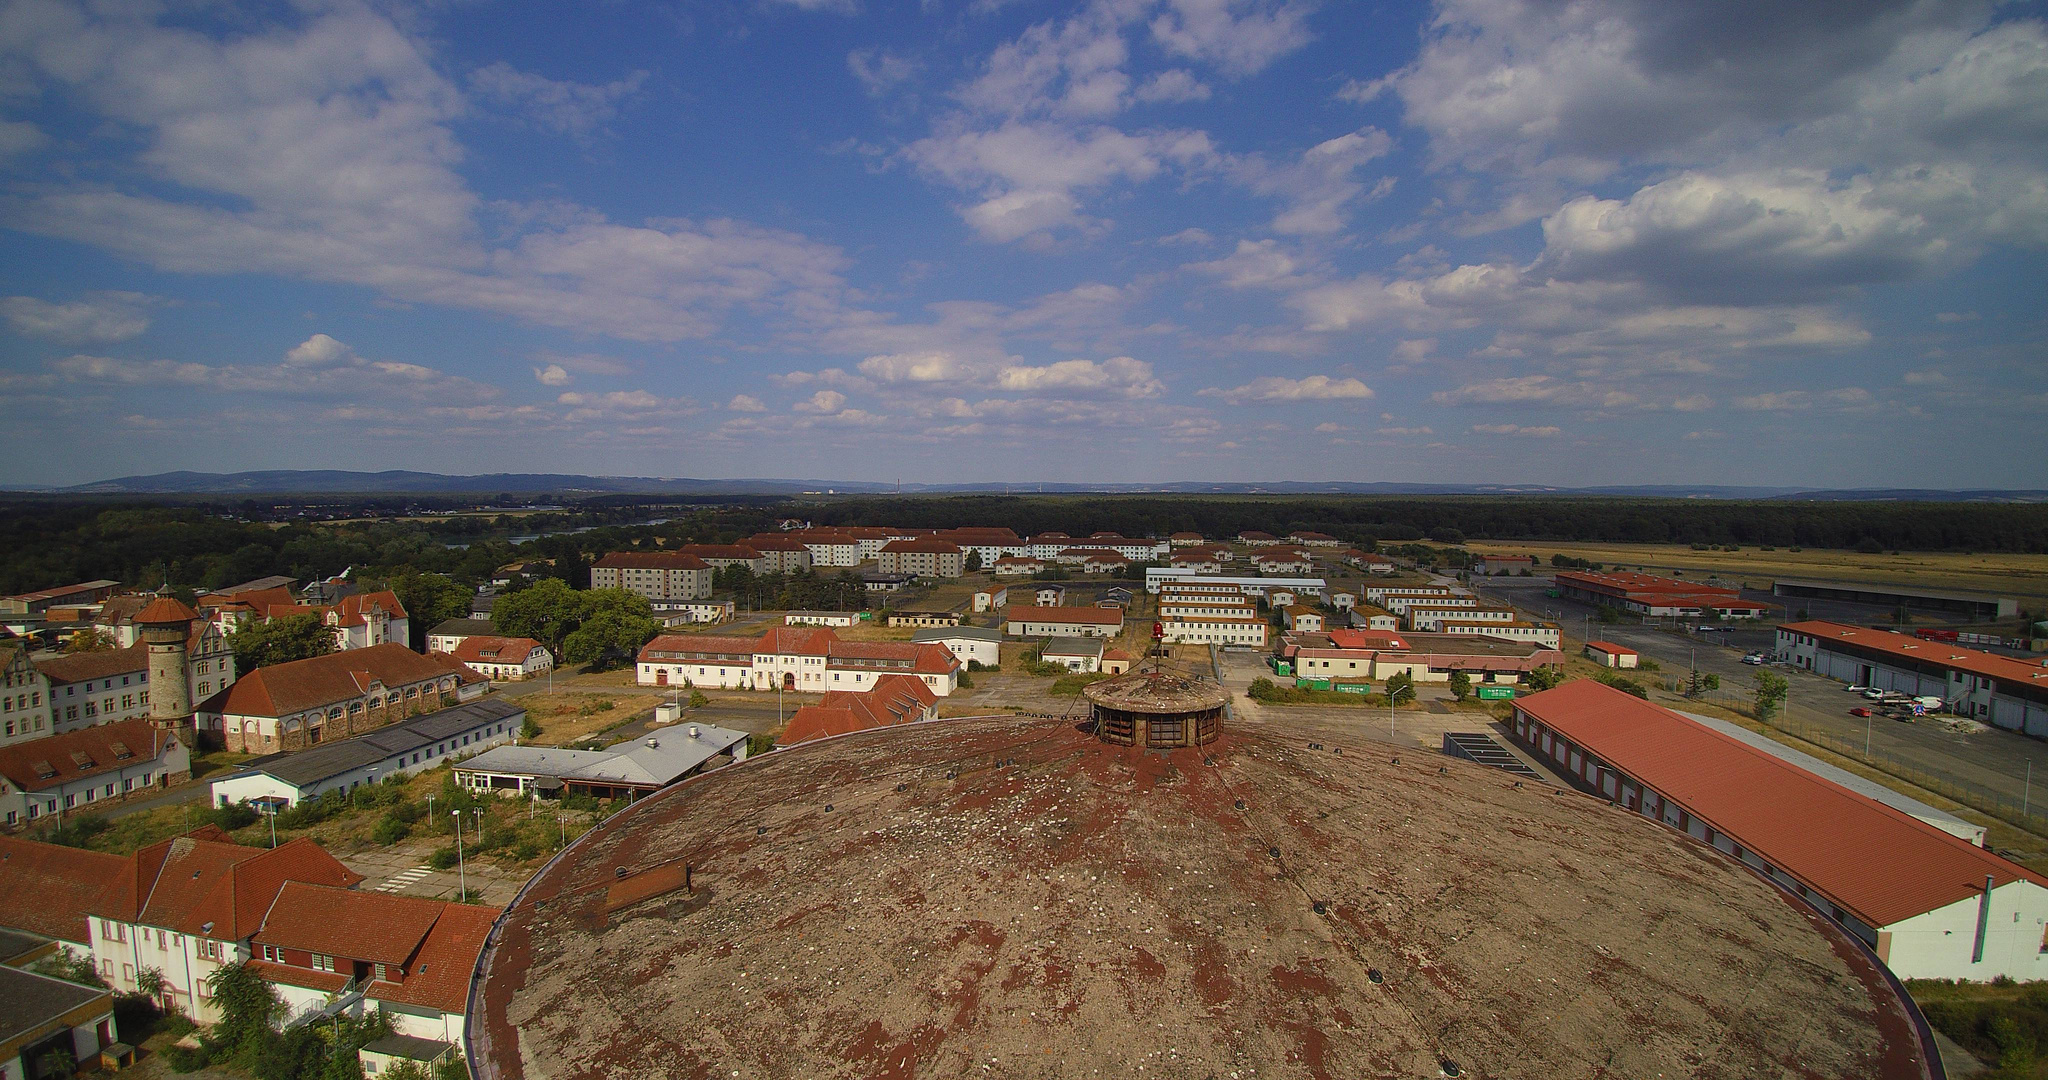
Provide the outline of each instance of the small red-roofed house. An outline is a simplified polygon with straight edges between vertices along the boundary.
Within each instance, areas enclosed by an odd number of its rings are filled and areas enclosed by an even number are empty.
[[[885,675],[876,680],[871,689],[861,692],[836,691],[827,694],[819,704],[804,706],[795,713],[776,744],[779,749],[840,735],[915,722],[937,717],[936,698],[919,679],[903,675]]]

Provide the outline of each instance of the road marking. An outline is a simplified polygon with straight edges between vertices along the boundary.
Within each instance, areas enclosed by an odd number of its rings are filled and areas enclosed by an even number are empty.
[[[395,876],[376,887],[375,891],[390,893],[402,891],[432,873],[431,868],[425,865],[417,865]]]

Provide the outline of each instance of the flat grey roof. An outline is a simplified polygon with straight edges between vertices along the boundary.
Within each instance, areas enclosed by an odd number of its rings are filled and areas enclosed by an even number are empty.
[[[1041,651],[1041,655],[1091,656],[1098,657],[1102,654],[1104,647],[1104,639],[1096,637],[1061,636],[1051,638]]]
[[[24,931],[0,928],[0,964],[25,954],[50,942],[53,939]]]
[[[499,746],[456,764],[456,771],[558,778],[567,781],[629,784],[639,786],[664,786],[749,737],[745,732],[700,724],[679,724],[654,730],[640,739],[617,744],[602,751],[584,751],[525,746]],[[693,727],[699,733],[693,737],[689,732]]]
[[[468,618],[451,618],[435,626],[428,632],[430,636],[458,635],[463,636],[495,636],[497,632],[492,623],[488,619]]]
[[[99,998],[104,998],[111,1009],[111,994],[107,991],[15,968],[0,966],[0,1041],[12,1040]]]
[[[525,716],[525,709],[501,697],[488,697],[405,720],[367,734],[302,750],[271,754],[245,763],[237,772],[261,772],[302,788],[462,734],[483,725]]]

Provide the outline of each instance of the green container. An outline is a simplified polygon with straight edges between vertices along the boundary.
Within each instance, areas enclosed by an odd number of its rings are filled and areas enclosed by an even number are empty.
[[[1513,687],[1505,686],[1489,686],[1476,687],[1475,696],[1481,700],[1507,700],[1515,697],[1515,691]]]
[[[1330,679],[1297,678],[1296,685],[1297,689],[1328,690],[1332,688]]]
[[[1271,662],[1272,667],[1276,675],[1285,676],[1289,676],[1293,674],[1292,663],[1275,657]]]

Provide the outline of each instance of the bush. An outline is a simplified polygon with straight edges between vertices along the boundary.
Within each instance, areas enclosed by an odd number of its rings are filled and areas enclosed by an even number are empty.
[[[210,1063],[211,1056],[206,1046],[190,1047],[174,1043],[164,1048],[163,1054],[164,1059],[172,1072],[181,1074],[194,1072],[207,1067]]]
[[[99,814],[74,816],[62,821],[42,834],[39,838],[49,843],[80,848],[87,847],[92,840],[105,832],[111,827],[111,823]]]
[[[431,868],[438,870],[443,870],[456,867],[459,860],[458,852],[453,846],[438,849],[429,856],[428,863]]]
[[[245,802],[211,808],[206,815],[209,822],[224,830],[233,831],[256,824],[261,816],[256,810]]]
[[[1066,673],[1057,678],[1049,689],[1049,693],[1056,696],[1078,696],[1086,685],[1109,677],[1099,671],[1090,673]]]
[[[528,715],[521,726],[519,734],[521,739],[525,741],[530,741],[541,736],[542,730],[539,724],[532,716]]]
[[[701,691],[693,689],[688,699],[688,707],[693,708],[701,708],[706,706],[710,703],[710,699]]]
[[[962,670],[957,677],[957,687],[961,689],[972,689],[974,684],[970,674],[967,670]]]
[[[615,707],[615,703],[607,699],[588,699],[581,704],[577,711],[580,716],[589,716],[610,711]]]
[[[1595,676],[1596,680],[1603,684],[1640,698],[1647,699],[1647,694],[1645,689],[1640,683],[1610,671],[1603,671]]]
[[[390,846],[408,837],[411,831],[409,824],[392,816],[388,815],[380,820],[373,833],[373,840],[380,845]]]

